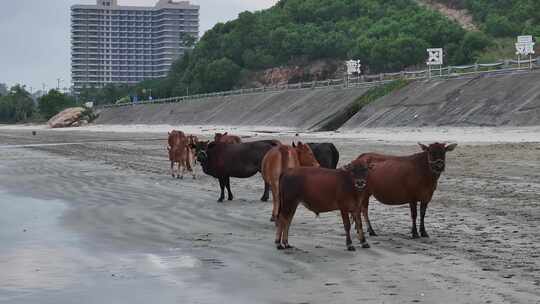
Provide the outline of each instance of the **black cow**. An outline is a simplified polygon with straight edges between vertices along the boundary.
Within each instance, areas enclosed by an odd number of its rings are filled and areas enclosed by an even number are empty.
[[[339,153],[337,149],[334,144],[330,143],[308,143],[321,167],[331,169],[336,169],[339,161]]]
[[[228,194],[228,200],[233,200],[233,195],[230,188],[230,177],[241,178],[249,178],[261,171],[261,166],[262,160],[267,152],[273,147],[278,146],[281,142],[274,140],[265,140],[263,141],[258,141],[235,144],[218,143],[214,142],[209,144],[204,142],[195,146],[197,158],[201,165],[205,174],[215,177],[219,180],[221,192],[218,202],[223,202],[224,198],[224,189],[227,188]],[[261,201],[267,201],[269,196],[269,185],[265,183],[264,192]]]

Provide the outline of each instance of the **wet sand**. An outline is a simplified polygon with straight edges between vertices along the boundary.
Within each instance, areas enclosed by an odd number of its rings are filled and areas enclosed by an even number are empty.
[[[0,129],[0,203],[3,211],[0,227],[3,246],[0,250],[0,303],[66,303],[70,302],[95,303],[413,303],[538,303],[540,296],[540,195],[540,143],[520,142],[502,143],[495,132],[482,134],[482,139],[491,136],[495,140],[468,141],[448,156],[447,169],[426,215],[426,227],[432,238],[416,240],[410,238],[409,206],[390,207],[374,202],[370,205],[370,216],[379,236],[368,238],[372,248],[346,252],[341,219],[337,213],[323,214],[318,218],[301,207],[292,224],[290,240],[295,249],[286,252],[274,250],[274,226],[269,221],[272,204],[259,202],[263,185],[260,176],[231,182],[235,201],[217,204],[218,183],[197,169],[198,179],[173,180],[169,175],[165,149],[166,139],[163,133],[138,132],[55,131],[39,130],[36,137],[27,130]],[[335,134],[300,134],[303,141],[333,141],[341,152],[341,165],[367,151],[407,154],[419,151],[412,138],[404,136],[402,141],[378,141],[373,138],[355,139]],[[290,133],[259,134],[256,139],[275,137],[285,141],[291,141]]]

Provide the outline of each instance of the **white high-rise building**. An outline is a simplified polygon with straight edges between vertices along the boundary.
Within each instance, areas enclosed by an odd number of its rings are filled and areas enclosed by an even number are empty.
[[[84,87],[91,87],[100,88],[107,84],[134,84],[146,79],[165,77],[170,69],[171,64],[181,56],[187,48],[185,44],[187,34],[198,39],[199,29],[199,6],[193,5],[186,1],[159,0],[154,7],[119,6],[116,0],[97,0],[96,5],[75,5],[71,7],[71,71],[73,88],[77,91]]]

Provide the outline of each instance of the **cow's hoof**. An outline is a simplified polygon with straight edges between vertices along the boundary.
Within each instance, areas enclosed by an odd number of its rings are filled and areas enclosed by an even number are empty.
[[[184,177],[185,176],[180,176],[180,180],[181,178],[183,181]]]
[[[225,199],[221,198],[216,201],[219,203],[223,203],[223,200]]]
[[[227,200],[232,201],[233,199],[233,197],[231,196],[227,198],[229,199]]]
[[[275,216],[273,214],[270,219],[270,222],[275,222],[276,220]]]
[[[377,236],[376,232],[372,229],[369,229],[368,232],[370,236]]]
[[[348,245],[347,248],[348,251],[356,251],[355,247],[352,245]]]
[[[370,248],[369,242],[368,244],[367,242],[362,244],[362,248],[367,248],[365,249]]]
[[[411,238],[412,236],[412,239],[418,239],[421,237],[417,234],[412,234]]]
[[[264,195],[261,199],[262,202],[267,202],[269,198],[268,197],[264,197]]]
[[[294,248],[294,247],[288,244],[284,245],[285,250],[286,249],[290,249]]]
[[[279,244],[276,246],[277,250],[282,250],[286,248],[281,244]]]
[[[429,234],[428,236],[427,232],[423,231],[421,233],[421,237],[425,238],[429,238]]]

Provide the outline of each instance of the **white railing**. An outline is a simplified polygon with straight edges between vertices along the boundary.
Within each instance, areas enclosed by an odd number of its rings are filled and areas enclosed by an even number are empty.
[[[344,88],[373,87],[385,84],[399,79],[408,80],[451,79],[468,77],[485,74],[500,75],[519,71],[524,72],[540,68],[540,57],[535,59],[518,61],[516,60],[507,60],[495,63],[485,64],[477,64],[462,66],[449,66],[438,69],[411,71],[405,71],[394,73],[384,73],[373,75],[364,75],[357,77],[347,77],[336,79],[329,79],[321,81],[303,82],[292,84],[282,84],[252,88],[218,92],[206,93],[142,101],[135,103],[111,104],[102,106],[106,108],[144,104],[155,104],[184,102],[206,98],[231,96],[279,92],[290,90],[299,90],[329,88]]]

